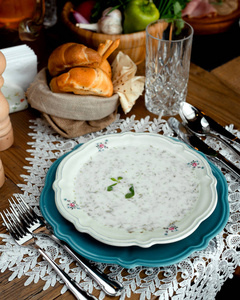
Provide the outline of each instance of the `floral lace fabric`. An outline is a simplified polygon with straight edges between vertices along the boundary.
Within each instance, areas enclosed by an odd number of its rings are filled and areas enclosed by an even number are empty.
[[[240,244],[240,238],[239,234],[240,228],[240,181],[235,178],[220,165],[217,165],[223,172],[228,183],[229,194],[230,216],[227,224],[222,232],[212,239],[206,249],[192,253],[188,258],[176,264],[165,267],[148,268],[141,266],[130,269],[125,269],[121,266],[102,263],[94,263],[103,271],[108,271],[113,278],[121,282],[124,286],[124,290],[119,299],[133,298],[138,299],[149,299],[159,297],[160,300],[175,299],[215,299],[216,294],[227,279],[232,277],[235,269],[240,263],[240,255],[238,251]],[[29,143],[29,157],[26,158],[28,165],[24,167],[27,173],[21,176],[25,183],[19,185],[27,203],[33,207],[37,214],[41,215],[38,204],[40,194],[44,185],[45,177],[51,164],[58,158],[67,152],[71,151],[77,144],[83,143],[95,137],[107,134],[121,132],[151,132],[158,133],[168,136],[174,136],[166,121],[160,118],[150,121],[149,117],[139,120],[135,120],[135,116],[123,120],[118,116],[116,121],[104,130],[73,139],[66,139],[56,134],[44,120],[39,118],[30,122],[32,142]],[[0,248],[0,269],[2,273],[7,269],[11,270],[12,274],[9,279],[10,281],[17,277],[26,276],[25,285],[33,284],[41,280],[45,282],[44,289],[54,286],[60,279],[46,261],[38,259],[39,255],[37,250],[18,246],[8,234],[0,234],[1,241]],[[105,294],[97,285],[72,259],[62,248],[49,239],[42,237],[38,239],[38,245],[44,249],[54,260],[58,260],[59,264],[69,275],[80,283],[82,287],[92,293],[94,289],[100,299],[108,298]],[[240,167],[240,163],[236,156],[217,141],[207,138],[208,143]],[[240,138],[240,133],[231,125],[226,128]],[[67,288],[64,284],[62,293],[66,292]]]

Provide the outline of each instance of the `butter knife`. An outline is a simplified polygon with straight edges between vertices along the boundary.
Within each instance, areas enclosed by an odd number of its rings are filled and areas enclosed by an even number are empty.
[[[238,178],[240,177],[240,169],[237,167],[235,165],[222,155],[209,146],[197,136],[194,134],[187,128],[175,118],[172,117],[168,119],[168,123],[170,127],[176,134],[180,140],[181,140],[193,148],[203,153],[209,158],[217,162],[221,163],[226,167]]]

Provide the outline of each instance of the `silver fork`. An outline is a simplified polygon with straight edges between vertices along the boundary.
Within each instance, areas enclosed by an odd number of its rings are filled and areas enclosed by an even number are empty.
[[[74,280],[63,270],[59,268],[59,267],[40,247],[36,244],[34,235],[29,232],[26,227],[23,226],[20,219],[13,209],[10,208],[11,212],[10,213],[8,209],[2,213],[0,212],[2,218],[7,229],[11,235],[18,245],[23,246],[32,247],[38,250],[38,251],[52,267],[57,273],[64,282],[68,288],[75,296],[79,300],[83,300],[98,299],[91,295],[86,291]]]
[[[86,259],[80,255],[76,255],[67,245],[66,243],[58,239],[46,226],[50,227],[50,225],[45,223],[33,210],[24,200],[22,196],[18,194],[19,195],[15,195],[16,202],[12,196],[9,201],[10,205],[13,209],[16,208],[20,212],[21,220],[32,234],[40,233],[46,235],[66,250],[73,259],[78,262],[81,267],[92,279],[96,281],[105,293],[111,296],[116,296],[120,294],[123,288],[123,286],[118,282],[110,278],[104,273],[99,270],[94,266]]]

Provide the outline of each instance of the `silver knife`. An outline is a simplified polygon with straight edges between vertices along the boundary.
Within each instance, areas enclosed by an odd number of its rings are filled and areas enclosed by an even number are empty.
[[[181,123],[175,118],[172,117],[168,119],[168,123],[171,129],[177,134],[178,138],[193,148],[203,153],[209,158],[221,163],[231,171],[238,179],[240,176],[240,169],[237,167],[226,158],[218,152],[209,146],[202,140],[197,136],[195,135]]]
[[[236,143],[239,145],[240,145],[240,139],[227,130],[222,126],[210,117],[206,115],[202,110],[201,112],[204,117],[205,117],[209,124],[211,129],[217,134],[219,134],[228,141]]]

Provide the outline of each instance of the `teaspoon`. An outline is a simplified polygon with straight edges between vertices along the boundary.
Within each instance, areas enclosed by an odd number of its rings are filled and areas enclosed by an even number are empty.
[[[240,156],[240,152],[229,143],[222,138],[218,135],[211,132],[211,128],[209,123],[202,112],[195,107],[188,103],[184,102],[183,101],[180,105],[179,115],[180,115],[182,119],[184,124],[194,133],[197,135],[202,136],[210,136],[219,140],[226,146],[230,148],[236,154]]]

